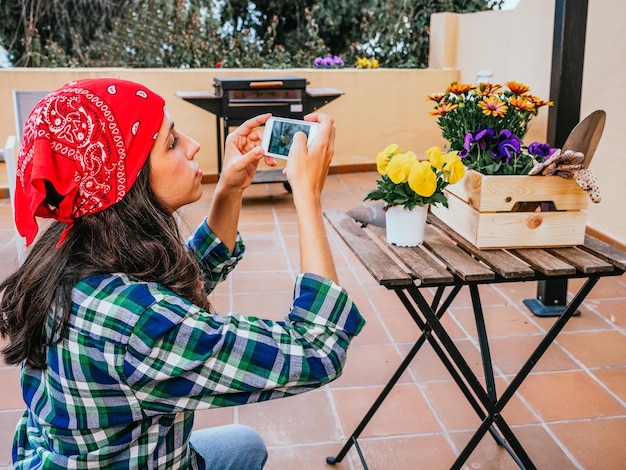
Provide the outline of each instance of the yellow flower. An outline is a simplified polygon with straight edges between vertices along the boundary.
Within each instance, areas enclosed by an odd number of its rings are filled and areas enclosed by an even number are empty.
[[[366,69],[377,68],[379,67],[379,63],[378,59],[371,59],[364,57],[358,57],[356,63],[357,68],[362,69]]]
[[[490,115],[494,116],[503,117],[505,116],[508,109],[507,105],[496,96],[488,96],[485,100],[478,103],[478,106],[482,109],[484,114],[488,116]]]
[[[443,172],[445,177],[450,184],[454,184],[458,182],[465,174],[465,166],[459,156],[457,151],[451,151],[443,156],[444,161],[443,168]]]
[[[399,148],[397,144],[390,144],[381,152],[376,156],[377,169],[380,174],[383,175],[387,173],[387,167],[390,160],[394,155],[400,154],[404,151]]]
[[[419,195],[424,197],[428,197],[432,196],[437,188],[437,177],[429,161],[416,161],[412,164],[408,180],[409,187]]]
[[[432,166],[440,170],[443,168],[444,162],[444,155],[441,148],[437,146],[434,146],[429,148],[426,152],[426,154]]]
[[[387,175],[394,184],[400,184],[408,181],[409,175],[413,164],[416,160],[415,154],[412,152],[408,152],[404,154],[397,154],[392,157],[387,166]]]

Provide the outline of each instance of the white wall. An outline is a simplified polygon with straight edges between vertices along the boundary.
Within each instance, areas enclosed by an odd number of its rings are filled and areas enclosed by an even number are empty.
[[[601,204],[591,204],[588,213],[588,226],[593,232],[600,234],[622,246],[626,246],[626,212],[622,209],[626,196],[626,157],[624,153],[624,131],[626,124],[626,43],[623,36],[626,29],[626,2],[622,0],[589,0],[580,119],[598,109],[606,110],[607,119],[603,135],[590,167],[598,178],[602,196]],[[434,14],[430,25],[450,28],[446,45],[443,33],[439,31],[434,34],[434,55],[430,67],[445,66],[458,68],[462,82],[473,84],[477,71],[488,69],[494,72],[493,81],[499,83],[514,80],[530,86],[532,93],[545,99],[549,98],[555,0],[521,0],[513,10],[456,15],[456,22],[436,17],[449,13]],[[526,141],[546,140],[547,109],[543,108],[533,122]],[[451,51],[449,42],[454,42],[456,49]],[[458,29],[453,31],[455,23]]]

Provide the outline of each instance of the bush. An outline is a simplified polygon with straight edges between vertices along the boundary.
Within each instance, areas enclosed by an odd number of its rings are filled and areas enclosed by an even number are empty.
[[[340,0],[294,0],[287,2],[276,0],[258,0],[254,3],[244,0],[95,0],[16,0],[0,4],[0,44],[9,51],[9,57],[15,66],[48,67],[166,67],[177,68],[226,67],[288,68],[297,67],[312,67],[314,58],[330,54],[342,57],[347,66],[354,66],[358,57],[377,58],[381,67],[426,67],[428,59],[428,27],[431,13],[441,11],[464,12],[484,10],[501,6],[502,0],[367,0],[356,5]]]

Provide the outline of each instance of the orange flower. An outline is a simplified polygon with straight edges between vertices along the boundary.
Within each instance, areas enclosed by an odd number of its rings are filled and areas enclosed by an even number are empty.
[[[433,116],[442,116],[458,108],[458,104],[442,103],[440,105],[436,107],[429,111],[429,114]]]
[[[456,81],[451,83],[448,87],[446,91],[448,93],[452,93],[458,95],[465,93],[474,89],[476,88],[473,85],[469,84],[460,84]]]
[[[553,106],[553,102],[551,101],[545,101],[535,96],[531,95],[527,95],[527,98],[532,101],[535,105],[536,107],[549,106]]]
[[[501,87],[502,86],[498,84],[486,83],[480,83],[478,86],[478,90],[480,94],[487,95],[489,95],[497,93],[498,91]]]
[[[496,96],[489,96],[482,101],[477,104],[482,109],[484,114],[488,116],[491,115],[491,116],[504,117],[508,109],[507,105]]]
[[[431,100],[438,103],[444,98],[445,94],[443,93],[433,93],[429,95],[427,95],[427,99]]]
[[[516,95],[522,95],[526,93],[531,89],[527,86],[521,83],[513,81],[508,81],[510,82],[506,82],[506,86]]]
[[[535,108],[535,103],[526,96],[515,96],[510,99],[509,104],[515,108],[519,110],[528,111],[533,111]]]

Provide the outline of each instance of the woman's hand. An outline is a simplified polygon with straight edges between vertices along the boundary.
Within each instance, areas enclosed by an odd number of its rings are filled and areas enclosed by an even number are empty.
[[[308,148],[306,144],[306,136],[302,133],[296,133],[288,158],[285,173],[296,198],[301,196],[305,197],[319,196],[323,188],[328,171],[334,152],[334,140],[335,136],[334,119],[326,114],[315,112],[304,117],[306,121],[319,122],[319,129]]]
[[[261,145],[263,130],[262,126],[272,114],[265,114],[247,120],[225,139],[224,164],[218,180],[207,218],[207,224],[211,229],[232,252],[235,244],[238,223],[243,195],[243,191],[250,185],[255,174],[259,161],[264,155]],[[275,165],[273,158],[266,157],[266,163],[271,166]]]
[[[272,114],[267,113],[247,120],[226,138],[224,154],[224,162],[222,170],[219,176],[219,183],[226,188],[237,189],[243,190],[250,185],[257,169],[258,164],[264,153],[261,147],[263,128],[261,127]],[[273,158],[266,156],[265,163],[270,166],[275,166],[275,162]]]

